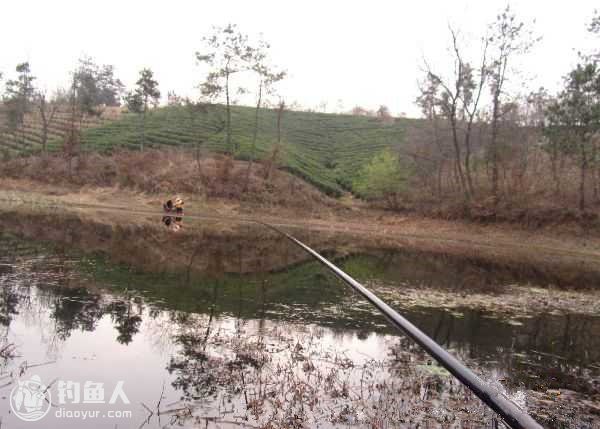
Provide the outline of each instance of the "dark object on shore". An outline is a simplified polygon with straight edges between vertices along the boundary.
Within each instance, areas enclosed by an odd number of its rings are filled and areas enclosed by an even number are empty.
[[[183,213],[183,207],[184,203],[182,199],[180,197],[176,197],[172,199],[170,199],[163,204],[163,208],[165,212],[169,212]]]

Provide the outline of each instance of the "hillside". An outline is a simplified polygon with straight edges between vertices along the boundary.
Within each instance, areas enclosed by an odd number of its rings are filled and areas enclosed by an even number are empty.
[[[378,118],[308,112],[286,111],[283,115],[281,127],[282,147],[277,160],[279,166],[304,179],[330,195],[339,196],[344,189],[350,189],[352,181],[358,170],[378,152],[402,141],[408,120],[398,119],[383,122]],[[224,152],[226,148],[223,126],[225,115],[224,106],[212,106],[205,112],[193,112],[187,107],[163,107],[150,112],[146,122],[146,147],[170,147],[187,148],[204,152]],[[87,151],[110,152],[116,148],[138,149],[140,142],[141,122],[137,115],[125,113],[109,119],[105,118],[89,121],[83,135],[83,148]],[[239,159],[250,159],[255,111],[252,107],[234,106],[232,110],[232,140],[239,148],[234,156]],[[259,115],[256,159],[265,159],[270,157],[277,141],[277,111],[263,108]],[[12,154],[36,152],[40,147],[40,127],[33,120],[29,120],[25,132],[25,145],[21,143],[21,135],[2,138],[2,148]],[[59,150],[62,142],[61,135],[66,119],[62,113],[51,127],[49,146],[51,150]]]
[[[6,112],[4,112],[2,104],[0,104],[0,154],[5,158],[20,155],[24,155],[35,154],[41,151],[42,145],[42,123],[38,112],[29,113],[25,117],[24,126],[13,134],[2,126],[7,122]],[[48,148],[55,151],[61,148],[62,140],[66,129],[70,128],[71,115],[66,106],[62,106],[54,115],[48,129]],[[81,124],[83,128],[97,127],[118,119],[121,116],[119,108],[108,108],[98,117],[86,117]]]

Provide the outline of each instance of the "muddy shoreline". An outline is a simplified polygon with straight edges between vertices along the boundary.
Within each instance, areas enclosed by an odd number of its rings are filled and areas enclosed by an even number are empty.
[[[325,237],[331,241],[333,237],[343,238],[342,242],[351,242],[354,237],[377,248],[408,248],[467,257],[476,257],[499,263],[537,265],[551,270],[558,266],[569,266],[573,272],[600,271],[600,238],[578,226],[568,225],[531,230],[503,224],[484,225],[457,221],[447,221],[353,208],[302,211],[270,206],[254,206],[246,204],[235,204],[228,200],[207,200],[186,196],[186,208],[184,220],[186,224],[201,224],[208,219],[235,222],[256,219],[281,227],[292,233]],[[168,195],[152,195],[113,188],[61,188],[49,185],[34,186],[29,182],[5,179],[0,181],[0,200],[5,207],[18,207],[26,211],[61,210],[78,214],[89,220],[99,219],[108,224],[146,223],[151,226],[157,222],[153,219],[162,215],[161,202]],[[333,242],[341,246],[343,251],[349,245]]]

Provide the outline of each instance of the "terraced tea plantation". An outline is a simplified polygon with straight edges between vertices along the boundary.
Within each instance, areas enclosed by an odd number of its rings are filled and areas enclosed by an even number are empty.
[[[369,161],[377,152],[402,142],[408,119],[399,119],[384,121],[376,118],[306,112],[286,111],[282,115],[281,128],[281,145],[277,155],[277,161],[279,166],[303,178],[328,194],[338,196],[345,189],[350,189],[352,180],[363,165]],[[224,152],[230,149],[226,146],[225,119],[225,110],[223,106],[211,106],[207,111],[193,110],[187,107],[165,107],[157,109],[147,115],[145,129],[145,147],[172,147],[209,152]],[[252,144],[256,111],[250,107],[236,106],[232,108],[232,143],[236,146],[235,157],[241,159],[265,159],[271,157],[278,141],[277,110],[265,109],[260,110],[256,149],[253,156]],[[139,149],[141,140],[141,120],[139,115],[124,113],[118,119],[90,121],[83,135],[83,149],[90,151],[110,152],[116,148]],[[3,142],[3,146],[14,152],[20,149],[30,151],[39,146],[39,129],[32,125],[27,131],[26,144],[22,147],[17,134],[16,141]],[[62,144],[59,131],[51,135],[49,147],[55,150]]]
[[[24,127],[13,133],[7,131],[2,133],[2,125],[5,119],[0,105],[0,153],[6,157],[35,154],[42,150],[42,123],[38,113],[28,114],[25,118]],[[56,151],[61,149],[64,135],[66,131],[70,129],[71,125],[71,114],[67,109],[57,110],[49,124],[47,145],[50,151]],[[81,124],[84,129],[101,126],[109,122],[116,120],[119,116],[116,109],[112,108],[100,117],[86,117]]]

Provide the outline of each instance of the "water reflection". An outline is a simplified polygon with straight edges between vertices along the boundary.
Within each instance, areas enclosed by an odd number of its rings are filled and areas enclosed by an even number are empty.
[[[6,374],[24,365],[53,362],[38,368],[45,380],[78,375],[110,381],[125,379],[135,400],[133,421],[119,421],[119,427],[149,427],[239,424],[246,422],[256,426],[299,427],[358,424],[369,426],[418,424],[479,426],[492,418],[474,398],[409,341],[390,329],[382,317],[298,250],[269,231],[245,225],[212,224],[190,225],[175,235],[151,219],[149,223],[111,224],[70,215],[32,213],[16,217],[10,233],[7,224],[0,238],[0,321],[4,330],[2,344],[13,344],[21,357],[4,356]],[[530,267],[525,269],[408,250],[359,249],[338,237],[331,240],[306,232],[302,238],[337,260],[345,269],[389,299],[403,314],[490,381],[499,384],[549,426],[598,424],[594,414],[600,395],[600,341],[594,334],[600,330],[600,317],[550,306],[547,311],[528,311],[518,300],[532,288],[589,300],[588,291],[545,289],[551,284],[567,287],[573,275],[545,277]],[[509,303],[520,310],[507,313],[506,306],[470,306],[475,296]],[[79,421],[60,421],[60,427],[83,427]],[[3,416],[14,423],[5,406]],[[459,297],[466,305],[453,305]]]
[[[171,231],[175,232],[179,231],[182,227],[183,225],[183,221],[182,217],[167,216],[163,216],[162,221],[163,224]]]

